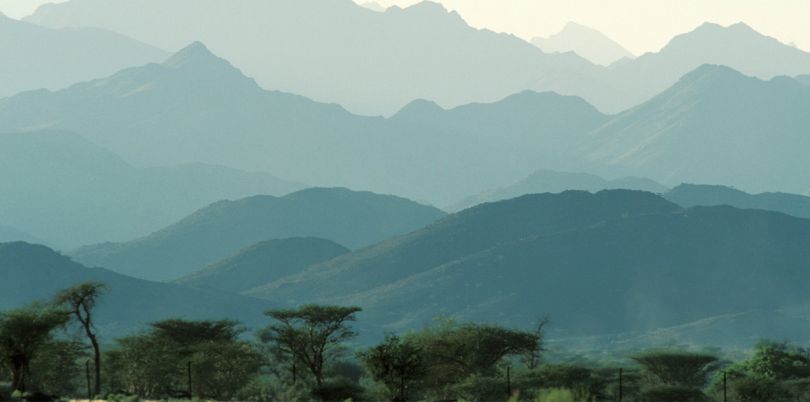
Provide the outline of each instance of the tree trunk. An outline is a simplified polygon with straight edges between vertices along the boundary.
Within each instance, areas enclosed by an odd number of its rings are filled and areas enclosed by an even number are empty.
[[[94,389],[94,396],[97,396],[101,395],[101,358],[100,347],[96,336],[88,332],[91,341],[94,353],[95,382]]]

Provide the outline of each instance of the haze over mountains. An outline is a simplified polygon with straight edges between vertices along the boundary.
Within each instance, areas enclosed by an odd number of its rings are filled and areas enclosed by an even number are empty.
[[[364,247],[394,236],[404,234],[428,224],[444,216],[442,211],[401,198],[337,188],[314,188],[297,192],[283,197],[255,196],[233,201],[222,201],[203,208],[178,222],[150,235],[130,242],[101,244],[82,248],[73,253],[74,258],[85,265],[105,267],[127,275],[153,280],[172,280],[188,275],[234,254],[244,248],[266,240],[305,236],[320,237],[351,248]]]
[[[167,57],[166,52],[116,33],[100,29],[92,28],[51,29],[9,18],[0,13],[0,52],[3,56],[3,61],[0,65],[0,98],[15,94],[22,91],[42,88],[60,89],[74,83],[111,74],[126,67],[157,61]]]
[[[319,101],[336,102],[359,114],[391,114],[414,99],[430,99],[447,108],[473,102],[490,102],[523,90],[550,91],[582,97],[606,113],[616,113],[643,102],[676,82],[683,75],[705,63],[722,64],[766,80],[777,75],[810,74],[810,54],[758,33],[742,23],[726,27],[708,23],[675,38],[659,52],[647,54],[609,68],[593,64],[574,54],[547,54],[517,37],[472,28],[458,15],[435,3],[423,2],[404,9],[392,7],[383,12],[372,11],[349,0],[329,1],[242,1],[239,7],[224,6],[223,0],[192,1],[76,0],[43,7],[26,20],[49,27],[102,27],[166,49],[177,50],[194,41],[202,41],[258,81],[263,87],[297,93]],[[185,24],[174,24],[193,9],[196,17]]]
[[[548,53],[558,52],[562,53],[573,52],[596,64],[608,66],[620,60],[629,61],[635,57],[631,52],[600,32],[588,27],[570,21],[560,32],[546,38],[540,37],[533,38],[531,43]]]
[[[148,234],[214,201],[231,198],[239,198],[259,193],[282,195],[303,187],[299,185],[284,181],[264,173],[249,173],[219,166],[196,164],[140,169],[133,167],[114,154],[70,132],[45,130],[41,131],[0,135],[0,192],[8,196],[0,197],[0,222],[22,229],[42,238],[42,242],[64,249],[68,249],[91,243],[128,240]],[[27,236],[10,240],[34,240]]]

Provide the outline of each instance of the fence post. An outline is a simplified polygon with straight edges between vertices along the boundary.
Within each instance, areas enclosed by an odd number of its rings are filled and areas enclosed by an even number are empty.
[[[623,369],[621,368],[619,368],[619,393],[618,398],[619,396],[619,402],[622,402],[623,400]]]
[[[189,400],[193,399],[192,380],[192,374],[191,370],[192,366],[192,362],[188,360],[187,365],[187,372],[188,388]]]
[[[726,402],[727,402],[727,374],[724,370],[723,375],[723,401]]]
[[[512,394],[511,381],[511,366],[507,366],[506,369],[507,390],[507,399],[511,398]]]
[[[86,363],[85,367],[86,380],[87,389],[88,401],[92,401],[93,399],[91,388],[90,369],[90,360],[87,360]]]

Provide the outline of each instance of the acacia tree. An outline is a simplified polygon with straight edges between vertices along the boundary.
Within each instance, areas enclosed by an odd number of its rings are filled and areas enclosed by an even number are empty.
[[[95,380],[94,395],[101,395],[101,355],[99,341],[95,330],[93,318],[93,311],[97,304],[98,300],[106,290],[106,286],[100,283],[94,282],[86,282],[60,292],[55,299],[55,304],[66,307],[70,315],[72,315],[81,326],[92,346],[95,372]]]
[[[393,402],[403,402],[408,400],[407,390],[411,388],[412,384],[423,378],[426,371],[426,364],[420,348],[410,342],[402,340],[395,335],[388,335],[382,343],[364,352],[359,353],[360,358],[375,380],[384,384],[391,394]]]
[[[12,389],[24,392],[26,388],[26,382],[31,374],[31,362],[47,343],[51,341],[53,332],[67,324],[69,318],[62,312],[36,303],[27,307],[2,313],[0,313],[0,356],[8,366],[12,374]]]
[[[355,332],[349,327],[348,322],[356,320],[355,314],[363,309],[356,307],[328,306],[314,305],[306,305],[296,309],[271,310],[264,313],[278,322],[267,327],[259,334],[262,341],[270,344],[288,358],[292,363],[301,362],[313,376],[318,387],[323,386],[324,370],[327,362],[336,357],[339,353],[341,343],[356,336]]]

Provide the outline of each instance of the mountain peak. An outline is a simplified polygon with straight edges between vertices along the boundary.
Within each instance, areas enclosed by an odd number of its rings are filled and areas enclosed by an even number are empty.
[[[395,117],[423,116],[428,115],[432,115],[446,111],[434,102],[426,99],[417,99],[410,102],[398,111],[394,116]]]
[[[164,66],[175,68],[181,68],[191,64],[195,64],[217,62],[224,62],[224,60],[215,55],[201,42],[195,41],[177,52],[164,62]]]
[[[634,58],[633,54],[624,48],[618,43],[596,29],[571,21],[565,25],[561,31],[546,38],[541,37],[533,38],[530,42],[546,53],[560,53],[573,52],[595,64],[608,65],[622,58]]]

